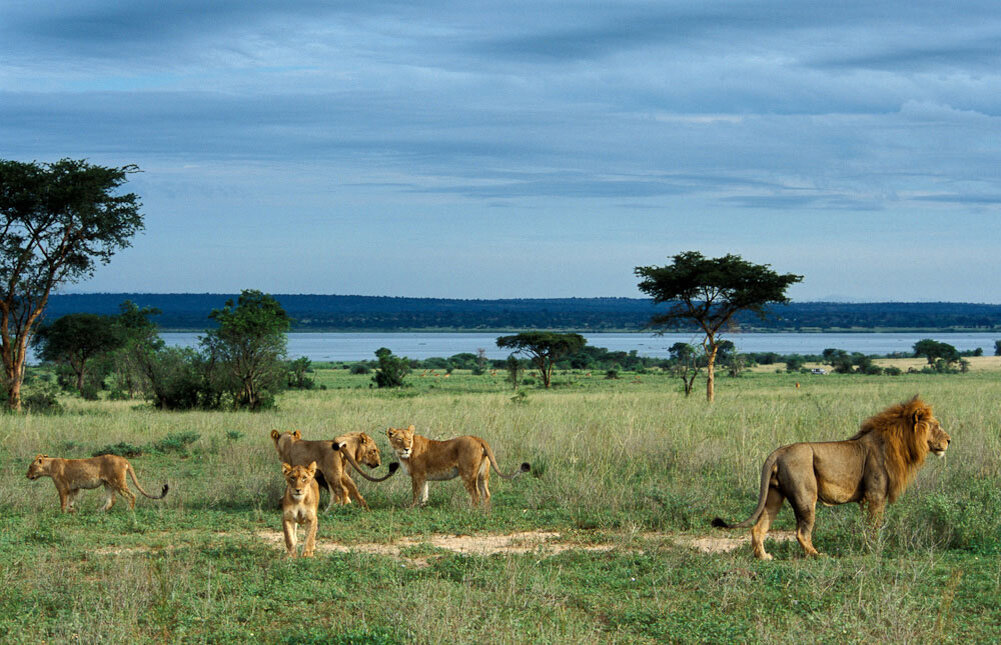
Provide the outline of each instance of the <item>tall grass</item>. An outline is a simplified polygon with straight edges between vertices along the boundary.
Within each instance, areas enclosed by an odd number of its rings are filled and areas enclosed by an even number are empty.
[[[277,409],[257,414],[212,412],[162,413],[132,402],[66,400],[63,416],[0,416],[0,547],[0,639],[105,642],[327,642],[338,633],[355,642],[476,642],[563,642],[768,641],[800,642],[820,630],[829,642],[949,640],[952,628],[974,640],[987,633],[963,612],[997,623],[1000,611],[984,604],[997,591],[1001,543],[1001,410],[997,374],[863,378],[762,375],[722,380],[715,405],[681,395],[675,382],[657,374],[615,381],[574,375],[549,392],[530,388],[519,403],[502,383],[465,375],[395,393],[368,389],[365,375],[350,377],[320,374],[332,389],[285,394]],[[383,448],[383,465],[392,460],[384,429],[412,424],[432,439],[473,433],[488,440],[506,472],[528,460],[535,472],[508,482],[492,477],[493,511],[472,510],[459,480],[432,483],[429,507],[410,510],[410,482],[403,472],[380,485],[357,480],[373,510],[338,507],[320,517],[319,542],[381,542],[436,533],[469,534],[535,529],[562,531],[569,540],[613,542],[613,552],[568,552],[554,557],[433,555],[426,569],[413,569],[388,556],[324,553],[312,561],[289,562],[257,533],[280,531],[277,503],[284,488],[270,429],[300,429],[306,438],[329,438],[345,432],[368,431]],[[742,520],[754,508],[762,459],[777,446],[798,441],[846,438],[867,417],[916,393],[926,398],[954,440],[946,459],[930,458],[909,490],[892,507],[874,548],[862,543],[862,516],[854,505],[818,509],[815,543],[832,558],[804,561],[795,542],[769,545],[778,561],[764,564],[750,560],[750,549],[709,557],[675,545],[674,534],[709,534],[708,520],[716,514]],[[96,512],[103,495],[84,491],[75,516],[59,515],[57,494],[49,480],[27,481],[24,472],[35,453],[78,458],[118,442],[152,446],[172,436],[196,436],[184,451],[161,451],[130,459],[147,491],[169,481],[172,491],[161,502],[140,498],[133,514],[121,503],[106,515]],[[792,513],[786,508],[775,528],[792,528]]]

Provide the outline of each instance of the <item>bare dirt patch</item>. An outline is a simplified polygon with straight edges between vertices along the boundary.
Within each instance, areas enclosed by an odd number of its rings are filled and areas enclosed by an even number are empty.
[[[455,553],[474,555],[515,554],[535,553],[547,557],[571,550],[605,552],[620,549],[618,545],[608,542],[595,544],[566,541],[559,532],[547,531],[528,531],[506,534],[466,535],[435,535],[424,538],[402,538],[390,543],[365,543],[345,544],[328,541],[317,541],[316,552],[365,553],[394,557],[416,566],[425,566],[429,563],[426,555],[411,555],[406,552],[416,547],[427,546]],[[711,554],[728,553],[749,544],[749,535],[737,537],[697,536],[681,536],[658,533],[644,533],[639,536],[645,539],[661,539],[681,547],[692,548],[702,553]],[[284,549],[284,537],[280,531],[258,531],[257,536],[279,547]],[[790,531],[771,531],[767,538],[779,541],[795,540],[795,533]]]
[[[707,554],[729,553],[750,543],[750,535],[740,537],[692,536],[680,536],[673,538],[676,545],[690,547]],[[790,541],[796,539],[794,531],[770,531],[766,539],[778,541]]]
[[[613,544],[584,545],[560,542],[560,533],[545,531],[527,531],[507,534],[469,535],[433,535],[426,538],[402,538],[391,543],[366,543],[344,544],[326,541],[317,541],[315,552],[365,553],[395,557],[418,566],[427,566],[427,557],[408,555],[405,551],[414,547],[426,546],[461,554],[478,555],[538,553],[547,557],[572,549],[592,551],[609,551],[615,549]],[[258,536],[271,543],[284,547],[283,533],[276,531],[258,531]]]

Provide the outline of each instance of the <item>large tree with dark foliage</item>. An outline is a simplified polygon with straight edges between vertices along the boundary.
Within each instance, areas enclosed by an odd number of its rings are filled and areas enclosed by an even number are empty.
[[[44,360],[69,366],[75,376],[75,385],[78,392],[83,393],[88,364],[93,359],[118,349],[124,345],[125,339],[114,317],[95,314],[79,313],[65,315],[48,324],[44,324],[39,327],[33,341],[40,357]]]
[[[26,350],[50,295],[60,285],[77,282],[91,276],[98,263],[107,264],[115,252],[130,245],[132,237],[144,227],[138,196],[132,193],[120,194],[118,190],[126,181],[128,174],[139,171],[135,166],[105,167],[78,160],[65,159],[52,163],[23,162],[0,159],[0,360],[3,366],[3,385],[7,391],[7,407],[20,411]]]
[[[498,337],[495,342],[499,348],[505,348],[526,354],[538,369],[545,387],[549,388],[551,384],[552,372],[556,361],[565,356],[579,352],[586,344],[586,340],[583,336],[573,333],[539,332],[523,332],[516,335]]]
[[[207,330],[201,341],[213,369],[219,369],[225,378],[233,397],[234,406],[257,410],[271,402],[275,391],[285,385],[287,342],[286,334],[290,325],[290,319],[279,303],[271,296],[256,290],[244,290],[236,303],[229,299],[222,309],[214,309],[208,317],[219,324],[217,329]]]
[[[686,320],[695,323],[705,335],[702,342],[707,361],[707,400],[714,401],[714,367],[720,343],[719,335],[733,324],[735,315],[742,311],[751,311],[764,319],[769,304],[790,302],[784,293],[789,286],[802,280],[802,276],[791,274],[781,275],[771,270],[769,265],[756,265],[732,254],[717,258],[707,258],[697,251],[687,251],[674,256],[671,264],[664,266],[641,266],[635,268],[635,274],[641,278],[638,288],[653,298],[655,303],[666,303],[671,306],[666,313],[653,316],[648,325],[656,327],[675,327]]]

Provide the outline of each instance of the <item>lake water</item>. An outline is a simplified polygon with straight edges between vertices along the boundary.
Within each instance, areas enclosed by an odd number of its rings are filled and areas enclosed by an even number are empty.
[[[396,355],[416,359],[447,357],[463,352],[474,353],[481,347],[490,359],[505,359],[510,352],[496,347],[496,337],[509,334],[489,333],[288,333],[288,351],[290,358],[306,357],[313,361],[344,361],[375,360],[374,351],[386,346]],[[982,348],[985,354],[993,355],[995,340],[1001,340],[1001,332],[979,333],[925,333],[733,333],[722,337],[735,343],[739,352],[774,352],[780,354],[819,354],[826,348],[881,355],[896,352],[911,352],[915,342],[928,337],[952,345],[962,352]],[[614,351],[635,351],[642,356],[665,358],[669,355],[668,349],[675,343],[684,342],[699,345],[702,336],[691,334],[666,334],[660,337],[650,333],[596,333],[584,335],[590,345]],[[167,344],[173,346],[197,346],[200,333],[176,332],[160,334]]]

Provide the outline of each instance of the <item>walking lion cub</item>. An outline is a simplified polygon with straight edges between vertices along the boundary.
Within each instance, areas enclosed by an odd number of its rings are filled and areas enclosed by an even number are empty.
[[[81,489],[93,489],[103,485],[108,496],[100,511],[107,511],[114,505],[116,492],[121,494],[129,500],[130,509],[134,509],[136,498],[127,485],[126,474],[130,475],[134,484],[143,495],[151,499],[161,499],[168,493],[168,485],[164,484],[160,496],[151,495],[142,488],[130,463],[123,457],[110,454],[84,459],[72,459],[54,458],[40,454],[32,462],[27,472],[27,478],[32,481],[44,476],[51,477],[57,489],[62,512],[75,512],[74,503],[77,495]]]
[[[511,479],[530,470],[529,463],[522,463],[519,470],[507,475],[501,473],[492,450],[484,439],[473,436],[462,436],[445,441],[438,441],[416,434],[414,424],[405,429],[389,428],[387,433],[391,446],[412,478],[413,506],[426,504],[428,497],[428,480],[448,480],[460,475],[475,507],[482,500],[485,507],[489,508],[490,492],[488,486],[490,467],[502,478]]]
[[[302,557],[313,557],[318,521],[319,488],[315,478],[317,467],[314,461],[307,466],[292,466],[286,463],[282,464],[283,475],[287,485],[282,501],[282,521],[286,548],[289,557],[295,558],[297,554],[297,526],[305,523],[307,531]]]

